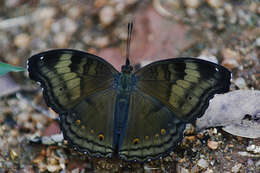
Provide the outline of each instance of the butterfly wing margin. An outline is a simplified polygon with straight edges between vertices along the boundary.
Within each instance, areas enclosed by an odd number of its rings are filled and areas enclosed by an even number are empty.
[[[120,73],[110,64],[101,58],[83,51],[79,51],[71,49],[56,49],[36,54],[29,58],[27,63],[28,65],[29,77],[34,80],[40,83],[43,90],[43,94],[46,102],[52,109],[58,113],[65,112],[70,109],[76,105],[84,98],[96,92],[107,89],[113,85],[114,76]]]
[[[123,141],[121,146],[119,146],[119,157],[123,159],[128,161],[132,161],[136,160],[140,162],[144,162],[150,159],[155,159],[160,157],[166,155],[174,149],[177,144],[181,141],[185,125],[186,124],[177,119],[175,115],[164,105],[156,99],[140,91],[133,91],[130,97],[129,111],[128,114],[127,126],[124,133],[121,137],[120,141]]]
[[[173,59],[169,59],[155,62],[148,65],[135,72],[137,82],[136,87],[145,93],[157,99],[168,107],[177,117],[183,121],[188,122],[195,120],[198,117],[203,115],[208,106],[210,99],[217,93],[223,93],[229,90],[231,74],[227,69],[219,65],[207,61],[194,58],[177,58]]]
[[[115,90],[111,88],[94,94],[83,100],[72,109],[65,113],[60,115],[60,126],[62,130],[64,137],[75,150],[93,157],[109,157],[111,158],[114,152],[113,139],[113,135],[115,105],[116,99],[117,94]]]

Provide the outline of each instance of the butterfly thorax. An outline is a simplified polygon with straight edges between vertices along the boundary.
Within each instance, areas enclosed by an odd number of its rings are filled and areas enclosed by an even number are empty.
[[[129,93],[133,90],[133,86],[134,88],[136,81],[135,83],[135,78],[133,74],[121,73],[119,76],[119,78],[117,87],[117,91],[121,94],[129,94],[127,93],[131,94]]]
[[[133,89],[133,86],[134,88],[136,82],[135,77],[132,73],[132,68],[133,70],[132,66],[128,65],[123,65],[121,69],[122,71],[119,76],[117,80],[116,88],[118,92],[118,93],[122,94],[126,94],[130,93]]]

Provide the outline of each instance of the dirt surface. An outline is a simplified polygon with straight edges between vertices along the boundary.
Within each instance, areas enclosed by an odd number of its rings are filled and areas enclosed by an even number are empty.
[[[232,81],[231,90],[241,89],[246,90],[260,90],[260,2],[256,0],[247,1],[237,0],[224,1],[208,0],[168,0],[162,1],[158,0],[148,1],[127,0],[123,1],[111,0],[76,1],[72,0],[57,1],[49,0],[1,0],[0,5],[0,61],[15,65],[26,67],[26,61],[32,54],[55,48],[70,48],[84,50],[102,57],[119,69],[124,62],[125,48],[125,42],[127,34],[127,24],[129,20],[134,20],[134,29],[130,55],[132,64],[137,68],[150,62],[162,59],[183,56],[209,58],[228,68],[232,73]],[[260,139],[249,139],[231,135],[226,133],[219,128],[212,128],[199,132],[195,132],[193,126],[189,127],[181,145],[176,148],[175,152],[164,158],[144,164],[129,163],[114,159],[94,159],[75,152],[69,147],[65,148],[57,146],[46,146],[28,143],[27,137],[34,135],[48,135],[60,132],[57,122],[37,111],[27,102],[16,97],[16,92],[0,98],[0,172],[99,172],[178,172],[182,173],[191,172],[202,172],[206,173],[221,172],[246,172],[256,173],[260,172]],[[40,92],[34,92],[37,87],[28,77],[27,72],[10,75],[17,84],[27,92],[26,98],[47,110]],[[2,89],[3,94],[6,89]]]

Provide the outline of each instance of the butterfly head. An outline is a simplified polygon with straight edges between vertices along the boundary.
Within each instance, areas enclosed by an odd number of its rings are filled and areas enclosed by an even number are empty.
[[[126,60],[126,64],[121,67],[121,72],[125,74],[130,74],[132,72],[133,68],[130,64],[128,57]]]

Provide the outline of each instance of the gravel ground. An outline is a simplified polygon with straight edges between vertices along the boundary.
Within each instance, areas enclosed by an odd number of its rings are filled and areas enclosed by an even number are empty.
[[[124,49],[127,32],[127,23],[130,19],[134,19],[134,33],[130,55],[132,63],[144,65],[149,62],[165,58],[180,56],[208,57],[232,71],[232,81],[231,90],[260,90],[260,2],[256,0],[230,0],[226,1],[220,0],[164,0],[143,1],[131,0],[95,0],[91,1],[73,0],[54,1],[50,0],[1,0],[0,5],[0,61],[25,67],[27,58],[31,55],[51,48],[71,48],[84,50],[103,57],[119,69],[123,62]],[[212,128],[196,133],[193,126],[188,127],[181,145],[177,147],[175,152],[165,158],[142,165],[135,163],[127,163],[120,160],[110,159],[92,159],[78,153],[67,147],[35,145],[28,144],[26,138],[32,135],[49,135],[59,132],[57,122],[37,111],[27,102],[17,98],[15,93],[0,98],[0,172],[92,172],[178,172],[182,173],[195,172],[211,173],[215,172],[254,173],[260,172],[260,139],[251,139],[235,136],[227,133],[218,128]],[[27,72],[17,74],[10,74],[16,83],[29,93],[38,87],[29,80]],[[46,110],[40,91],[27,97]]]

